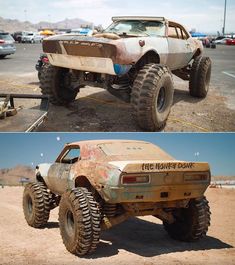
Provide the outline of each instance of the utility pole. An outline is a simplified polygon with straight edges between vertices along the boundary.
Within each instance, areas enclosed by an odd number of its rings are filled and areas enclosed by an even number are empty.
[[[224,37],[225,34],[226,20],[226,16],[227,6],[227,0],[225,0],[224,11],[224,19],[222,33]]]

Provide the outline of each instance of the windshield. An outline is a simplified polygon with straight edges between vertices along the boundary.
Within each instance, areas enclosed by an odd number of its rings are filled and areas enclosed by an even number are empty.
[[[134,20],[126,20],[124,21],[117,21],[111,24],[104,32],[115,33],[119,35],[137,35],[156,36],[164,36],[165,34],[165,27],[163,23],[159,21],[154,21]]]

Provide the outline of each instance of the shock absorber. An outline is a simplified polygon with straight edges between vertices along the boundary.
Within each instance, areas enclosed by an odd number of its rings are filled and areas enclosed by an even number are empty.
[[[103,207],[103,213],[108,217],[114,217],[116,215],[117,209],[117,204],[111,204],[105,203]]]

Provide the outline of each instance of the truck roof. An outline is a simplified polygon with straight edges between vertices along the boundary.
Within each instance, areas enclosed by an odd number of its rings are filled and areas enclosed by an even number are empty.
[[[159,21],[165,21],[167,20],[163,17],[159,17],[147,16],[114,16],[116,17],[112,17],[112,21],[128,20],[144,20]]]
[[[66,145],[70,146],[79,145],[77,146],[88,145],[86,144],[93,145],[103,144],[112,143],[138,143],[153,144],[145,141],[136,140],[114,139],[109,139],[105,140],[99,139],[101,140],[87,140],[75,142],[69,143]]]

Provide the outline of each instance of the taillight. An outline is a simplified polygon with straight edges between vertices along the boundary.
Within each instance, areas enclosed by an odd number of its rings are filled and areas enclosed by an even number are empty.
[[[184,180],[187,181],[203,181],[208,180],[208,174],[206,173],[193,173],[185,175],[184,176]]]
[[[122,178],[122,184],[141,184],[148,183],[150,182],[149,175],[123,175]]]
[[[5,40],[0,39],[0,43],[5,43]]]
[[[48,63],[49,61],[50,60],[46,57],[43,57],[42,60],[43,63]]]

